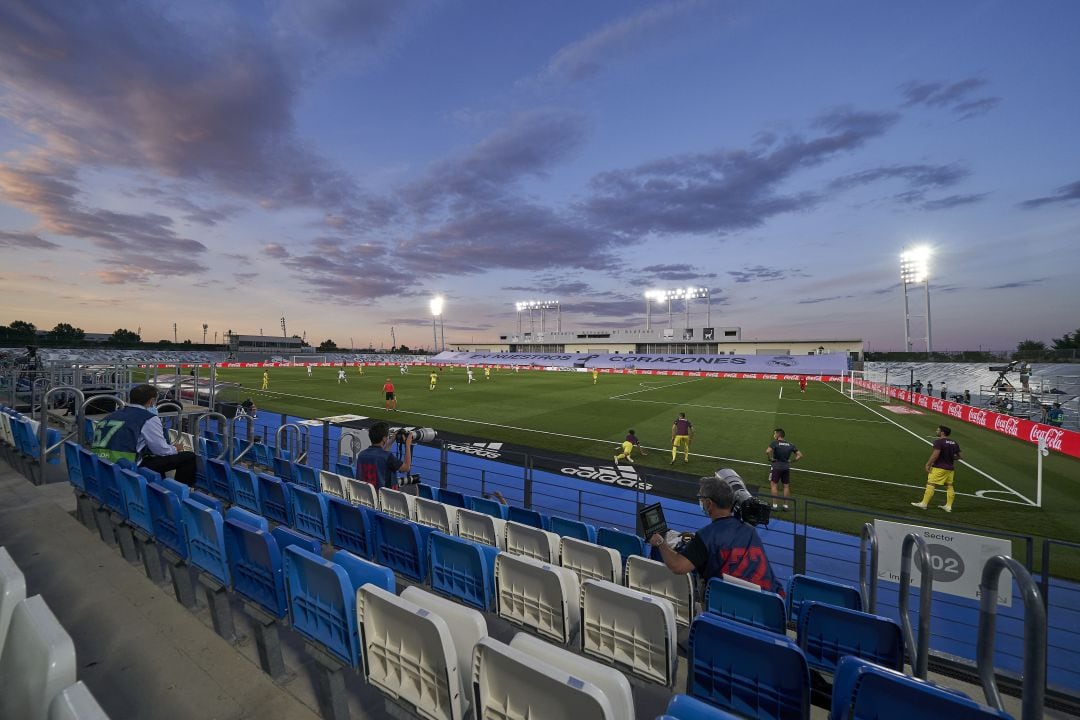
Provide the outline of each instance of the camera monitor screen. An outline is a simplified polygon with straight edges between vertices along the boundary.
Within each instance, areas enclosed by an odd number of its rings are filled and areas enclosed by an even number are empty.
[[[653,535],[658,533],[665,534],[668,532],[668,528],[661,503],[655,503],[639,510],[639,517],[641,522],[643,537],[647,540]]]

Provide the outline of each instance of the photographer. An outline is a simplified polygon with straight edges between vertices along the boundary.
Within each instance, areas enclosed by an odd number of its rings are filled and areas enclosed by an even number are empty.
[[[649,539],[649,544],[658,549],[666,566],[675,574],[686,574],[695,570],[706,584],[710,578],[730,575],[755,584],[767,591],[784,593],[770,567],[762,544],[754,527],[741,521],[733,516],[734,492],[730,484],[718,476],[700,477],[698,497],[702,511],[711,519],[710,523],[699,530],[680,552],[672,549],[658,533]]]
[[[404,457],[400,459],[388,449],[396,439],[389,434],[389,425],[385,422],[379,421],[370,427],[368,432],[371,445],[357,455],[357,478],[374,486],[376,490],[383,487],[397,489],[396,473],[407,473],[411,467],[413,437],[410,433],[404,436]]]

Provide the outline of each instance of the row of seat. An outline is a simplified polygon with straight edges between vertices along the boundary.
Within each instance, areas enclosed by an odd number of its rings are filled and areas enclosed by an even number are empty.
[[[83,682],[76,680],[76,655],[73,641],[40,595],[27,597],[25,577],[4,547],[0,547],[0,718],[18,718],[22,720],[108,720],[107,716]]]
[[[40,466],[41,448],[39,437],[40,422],[6,406],[0,406],[0,453],[6,461],[34,483],[39,485],[43,480],[43,470]],[[57,446],[61,438],[60,431],[49,427],[45,435],[49,447]],[[55,450],[46,456],[46,464],[60,464],[60,450]]]

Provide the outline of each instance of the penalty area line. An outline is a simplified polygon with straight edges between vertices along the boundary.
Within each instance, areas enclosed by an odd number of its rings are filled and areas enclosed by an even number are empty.
[[[701,378],[695,378],[693,379],[679,382],[660,385],[654,387],[650,386],[638,391],[633,391],[614,396],[610,396],[608,399],[613,400],[623,398],[628,396],[651,391],[663,389],[700,381]]]

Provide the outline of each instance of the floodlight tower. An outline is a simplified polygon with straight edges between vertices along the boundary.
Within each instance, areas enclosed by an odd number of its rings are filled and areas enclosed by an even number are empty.
[[[924,340],[928,356],[932,352],[931,317],[929,287],[929,262],[932,251],[928,246],[920,246],[903,251],[901,255],[901,277],[904,295],[905,329],[905,349],[909,352],[913,352],[913,344],[915,340]],[[909,286],[914,286],[922,283],[924,294],[925,316],[912,315],[909,298]],[[912,317],[925,317],[925,336],[921,338],[912,337],[911,322]]]
[[[440,346],[438,334],[436,330],[436,318],[438,318],[441,324],[444,305],[444,298],[441,296],[436,296],[430,300],[430,307],[433,318],[433,332],[434,348],[438,351]]]
[[[711,324],[711,306],[709,288],[688,287],[669,290],[650,290],[645,293],[647,313],[647,330],[651,330],[651,301],[666,301],[668,306],[668,328],[672,327],[673,318],[672,305],[673,300],[685,300],[684,310],[685,315],[684,324],[685,329],[690,327],[690,300],[704,298],[707,302],[707,324]]]
[[[554,309],[556,311],[557,327],[557,331],[561,333],[561,305],[559,300],[531,300],[529,301],[521,301],[515,303],[515,307],[518,313],[518,321],[519,335],[521,335],[521,314],[523,310],[529,310],[531,339],[534,343],[536,338],[535,327],[534,309],[539,311],[541,326],[541,334],[545,333],[545,319],[546,311]]]

